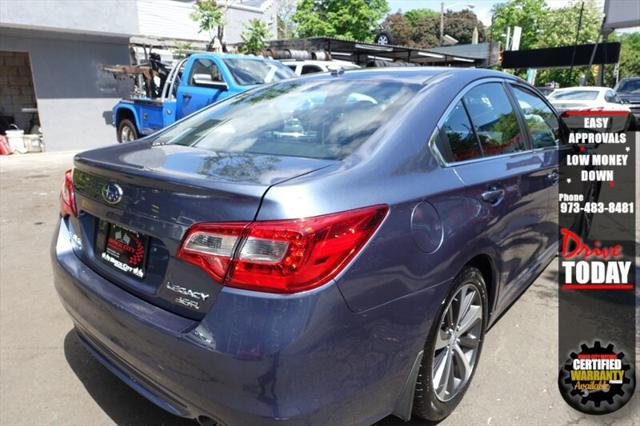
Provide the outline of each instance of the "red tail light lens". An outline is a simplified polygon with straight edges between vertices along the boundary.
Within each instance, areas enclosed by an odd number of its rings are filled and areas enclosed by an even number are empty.
[[[222,282],[226,275],[230,263],[244,229],[248,225],[245,223],[227,223],[225,224],[196,224],[189,229],[178,252],[176,257],[183,260],[196,265],[208,272],[216,281]]]
[[[67,170],[64,175],[64,180],[63,185],[60,196],[60,213],[62,217],[66,217],[72,215],[77,217],[77,209],[75,201],[75,197],[73,181],[73,170]]]
[[[247,224],[230,223],[196,225],[189,230],[177,255],[181,259],[202,267],[215,279],[225,285],[252,290],[281,293],[295,293],[320,286],[335,277],[363,247],[381,223],[388,210],[388,206],[375,206],[316,217],[290,220],[255,222]]]

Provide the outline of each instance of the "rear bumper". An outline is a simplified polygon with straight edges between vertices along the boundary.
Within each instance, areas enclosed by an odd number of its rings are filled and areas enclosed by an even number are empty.
[[[431,322],[421,318],[402,318],[404,303],[424,303],[429,294],[400,301],[398,306],[385,306],[358,316],[348,309],[336,285],[329,285],[297,297],[259,294],[226,288],[218,295],[211,310],[202,321],[194,321],[174,314],[142,300],[106,280],[80,261],[72,250],[68,227],[62,221],[51,249],[56,289],[62,302],[74,321],[82,342],[99,361],[138,392],[162,408],[179,416],[194,418],[206,416],[225,424],[271,424],[285,422],[292,424],[370,424],[392,412],[416,355],[423,344],[424,332]]]

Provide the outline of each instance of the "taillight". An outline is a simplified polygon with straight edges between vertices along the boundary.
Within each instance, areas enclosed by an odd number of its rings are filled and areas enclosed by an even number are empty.
[[[222,282],[226,275],[230,263],[244,229],[248,225],[245,223],[223,223],[221,224],[196,224],[189,229],[177,254],[177,257],[188,262],[199,266],[206,271],[217,281]]]
[[[253,290],[280,293],[294,293],[317,287],[324,284],[336,276],[363,247],[378,227],[386,215],[388,207],[381,205],[321,216],[299,219],[242,223],[197,224],[189,229],[177,254],[178,258],[199,266],[209,273],[215,280],[229,286]]]
[[[77,210],[75,201],[75,197],[73,181],[73,170],[67,170],[64,175],[64,180],[60,196],[60,213],[62,217],[66,217],[70,215],[77,216]]]

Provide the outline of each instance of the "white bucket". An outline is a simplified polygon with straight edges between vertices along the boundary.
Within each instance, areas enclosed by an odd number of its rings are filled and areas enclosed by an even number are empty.
[[[23,136],[23,140],[25,148],[27,152],[42,152],[43,150],[41,139],[39,135],[28,134]]]
[[[8,142],[11,148],[15,152],[25,152],[24,137],[24,130],[6,130],[6,134]]]

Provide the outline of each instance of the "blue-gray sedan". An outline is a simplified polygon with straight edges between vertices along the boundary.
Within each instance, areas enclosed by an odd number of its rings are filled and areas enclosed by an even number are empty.
[[[388,415],[439,420],[451,413],[463,396],[477,367],[485,331],[545,268],[556,252],[558,160],[565,133],[555,111],[537,91],[511,75],[485,70],[441,68],[406,68],[340,72],[284,81],[251,90],[218,103],[140,141],[84,152],[76,156],[74,170],[67,172],[61,198],[61,220],[52,245],[56,289],[88,351],[135,390],[171,413],[209,423],[244,425],[284,423],[312,425],[370,424]]]

